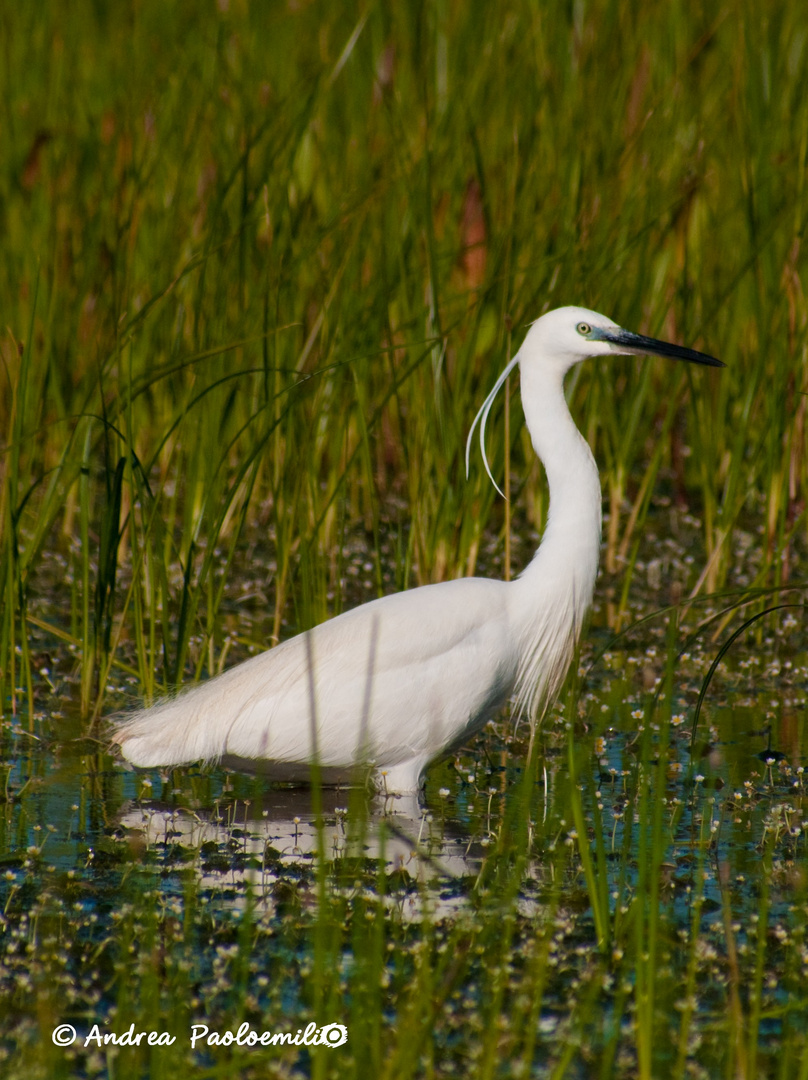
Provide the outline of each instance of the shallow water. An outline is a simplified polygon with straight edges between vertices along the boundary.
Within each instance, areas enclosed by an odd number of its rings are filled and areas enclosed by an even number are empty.
[[[5,801],[0,819],[2,941],[0,964],[7,1064],[42,1065],[41,1040],[50,1020],[70,1019],[81,1032],[99,1015],[120,1026],[134,1008],[122,991],[121,954],[138,956],[141,939],[162,936],[163,982],[180,983],[197,1012],[226,1024],[239,994],[247,994],[257,1015],[281,1015],[302,1025],[311,1014],[312,937],[326,903],[331,933],[362,916],[377,921],[389,948],[382,978],[400,997],[413,977],[411,958],[427,923],[437,942],[472,935],[486,905],[498,904],[516,919],[512,948],[515,971],[535,946],[537,928],[552,921],[552,969],[536,1019],[540,1036],[528,1071],[539,1077],[571,1039],[570,1025],[589,1026],[592,1047],[622,1040],[626,1018],[620,996],[634,993],[636,969],[621,967],[624,945],[615,945],[610,966],[601,971],[592,909],[570,799],[570,749],[573,745],[584,820],[616,941],[647,876],[652,815],[659,814],[664,850],[659,852],[660,1000],[677,1009],[688,955],[698,961],[698,1035],[720,1060],[720,1024],[732,975],[727,949],[762,978],[761,1046],[775,1052],[787,1026],[807,1014],[798,991],[808,959],[802,932],[808,910],[805,767],[808,684],[808,642],[804,621],[790,609],[777,612],[743,633],[713,673],[693,737],[695,709],[709,666],[743,615],[691,635],[711,614],[705,605],[690,608],[673,636],[663,614],[636,624],[617,639],[605,628],[602,603],[581,656],[579,696],[555,707],[536,738],[536,759],[526,785],[527,734],[502,716],[455,757],[431,767],[421,799],[380,798],[351,788],[313,792],[219,769],[132,770],[107,754],[104,741],[88,736],[76,712],[77,687],[70,653],[38,631],[37,722],[5,721],[2,733]],[[458,1063],[462,1048],[484,1038],[477,1022],[486,974],[472,958],[461,980],[461,1003],[434,1035],[438,1059]],[[521,790],[526,824],[524,859],[510,875],[495,868],[508,860],[509,811]],[[653,585],[661,568],[650,559],[639,565],[631,615],[637,620],[655,611]],[[355,930],[338,950],[346,1011],[357,955]],[[108,1066],[84,1050],[58,1058],[58,1067],[96,1076]],[[597,970],[599,1001],[575,1021],[579,990],[593,984]],[[242,990],[235,972],[249,923],[250,959]],[[691,563],[667,553],[664,571],[686,581]],[[127,700],[124,680],[109,691],[111,706]],[[308,1076],[311,1061],[296,1052],[287,1059]],[[160,1014],[163,990],[155,983],[150,1015]],[[383,1020],[394,1030],[401,1020],[392,1003]],[[258,595],[257,582],[244,578],[241,595]],[[322,844],[324,877],[315,854]]]

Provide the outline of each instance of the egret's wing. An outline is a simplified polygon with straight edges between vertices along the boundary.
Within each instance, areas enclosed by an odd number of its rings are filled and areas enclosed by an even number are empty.
[[[343,614],[187,692],[123,720],[115,733],[126,757],[138,765],[163,765],[218,757],[226,753],[282,761],[308,761],[316,754],[323,765],[350,765],[358,756],[378,758],[382,752],[394,761],[417,748],[438,752],[456,729],[461,732],[494,695],[499,701],[515,677],[515,661],[507,657],[507,615],[504,583],[479,579],[462,579],[384,597]]]

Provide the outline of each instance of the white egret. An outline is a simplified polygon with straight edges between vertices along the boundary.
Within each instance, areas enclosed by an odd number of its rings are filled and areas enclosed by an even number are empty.
[[[261,759],[278,778],[305,779],[316,760],[325,782],[347,778],[363,763],[382,774],[382,786],[389,792],[416,792],[429,762],[462,744],[513,696],[518,712],[535,723],[560,689],[593,596],[601,536],[601,492],[596,462],[567,409],[563,385],[565,374],[576,363],[590,357],[629,353],[653,354],[719,367],[724,364],[702,353],[625,331],[604,316],[583,308],[567,307],[548,312],[533,323],[522,345],[486,399],[469,433],[469,444],[478,420],[485,464],[484,431],[493,400],[509,372],[519,363],[522,400],[528,432],[547,473],[551,498],[547,526],[536,555],[518,579],[507,582],[475,578],[447,581],[376,599],[301,634],[188,691],[117,721],[114,737],[126,759],[138,766],[167,766],[205,759]]]

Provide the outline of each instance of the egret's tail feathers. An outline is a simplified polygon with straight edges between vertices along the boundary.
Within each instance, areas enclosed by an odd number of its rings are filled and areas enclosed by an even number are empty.
[[[113,742],[119,745],[123,756],[134,765],[141,767],[172,766],[200,760],[212,761],[221,757],[226,748],[226,727],[212,724],[200,716],[194,706],[195,693],[191,692],[113,721]]]

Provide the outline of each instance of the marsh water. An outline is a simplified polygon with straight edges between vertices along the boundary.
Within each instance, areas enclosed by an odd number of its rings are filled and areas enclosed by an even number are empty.
[[[696,570],[687,548],[648,537],[649,558],[634,565],[634,585],[621,634],[608,627],[611,582],[602,574],[592,622],[573,683],[539,730],[529,760],[529,733],[503,714],[458,754],[431,766],[421,798],[396,798],[358,788],[312,790],[213,767],[133,770],[109,753],[102,729],[78,715],[75,663],[70,651],[34,627],[37,716],[8,720],[3,728],[2,882],[4,1051],[8,1065],[34,1062],[48,1027],[70,1022],[78,1033],[76,1045],[49,1054],[52,1074],[110,1075],[138,1051],[81,1044],[95,1022],[122,1031],[132,1017],[181,1031],[195,1014],[226,1027],[234,1016],[301,1029],[315,1013],[312,986],[325,948],[331,973],[318,991],[338,1020],[356,1028],[357,972],[371,954],[362,934],[364,920],[380,935],[374,975],[383,991],[377,1023],[397,1028],[397,999],[411,981],[425,940],[465,950],[474,939],[481,956],[468,958],[434,1029],[432,1051],[447,1072],[460,1068],[470,1046],[484,1043],[479,969],[491,948],[491,918],[510,921],[506,963],[518,971],[543,940],[547,965],[526,1074],[550,1076],[563,1049],[571,1075],[587,1075],[581,1032],[594,1050],[612,1044],[631,1074],[634,1052],[620,1048],[639,976],[621,965],[654,860],[653,903],[658,907],[656,997],[670,1002],[676,1024],[688,1009],[698,1044],[718,1055],[727,995],[746,998],[757,980],[761,1047],[775,1052],[787,1028],[804,1020],[806,877],[806,717],[808,642],[799,594],[784,592],[763,602],[748,592],[662,608],[660,597],[683,596]],[[254,551],[233,588],[228,620],[261,619],[273,572]],[[54,619],[63,564],[56,558],[31,609]],[[366,594],[367,556],[354,544],[346,573],[357,599]],[[285,1047],[279,1059],[293,1076],[312,1074],[310,1050]],[[124,707],[133,699],[132,678],[124,675],[109,685],[109,708]],[[184,1053],[202,1073],[214,1067],[218,1051],[202,1045]],[[739,548],[736,578],[754,578],[749,543]],[[593,904],[593,888],[609,923],[607,944]],[[120,980],[130,964],[137,990],[130,999]],[[491,543],[491,573],[500,570],[497,544]],[[596,859],[595,876],[587,876],[586,850]]]

